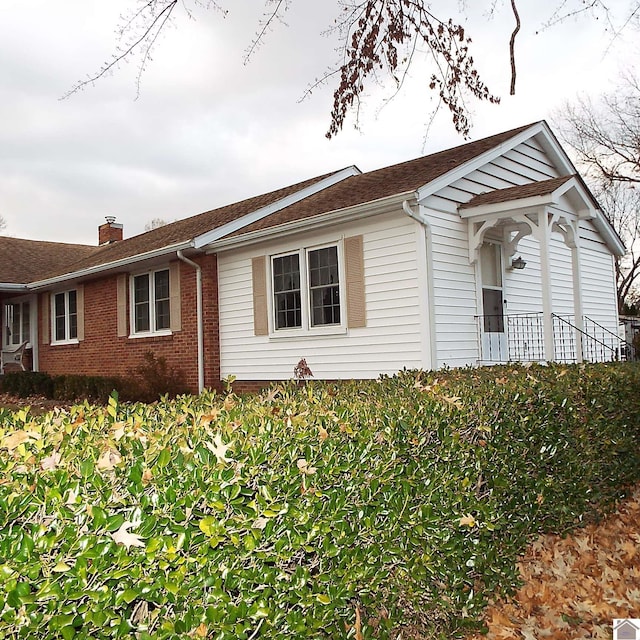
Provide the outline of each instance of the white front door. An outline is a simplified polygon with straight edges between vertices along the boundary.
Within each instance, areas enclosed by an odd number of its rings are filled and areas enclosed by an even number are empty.
[[[508,349],[505,329],[503,279],[502,246],[497,243],[485,242],[480,250],[481,289],[482,295],[481,330],[482,342],[482,360],[490,362],[506,362],[508,358]]]

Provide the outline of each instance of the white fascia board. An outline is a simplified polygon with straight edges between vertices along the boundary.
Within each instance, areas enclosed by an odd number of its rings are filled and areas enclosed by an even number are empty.
[[[41,289],[71,280],[75,280],[88,277],[112,270],[116,269],[120,269],[129,265],[174,253],[181,250],[192,248],[192,244],[190,241],[168,246],[158,249],[107,263],[100,264],[73,272],[66,273],[55,277],[31,283],[28,286],[29,290],[34,290]]]
[[[622,256],[626,253],[626,249],[622,241],[613,227],[602,211],[593,204],[594,200],[592,195],[577,178],[573,177],[553,192],[554,200],[557,202],[561,196],[565,194],[572,189],[575,189],[576,193],[585,206],[578,211],[579,219],[590,219],[594,224],[603,237],[607,245],[614,255]]]
[[[221,238],[262,219],[267,216],[294,204],[327,188],[345,179],[362,173],[354,164],[332,174],[328,177],[259,209],[199,236],[195,237],[193,247],[199,249],[210,244]]]
[[[616,255],[620,257],[625,255],[627,251],[623,243],[604,214],[598,209],[595,216],[592,221],[594,225],[597,229],[614,255]]]
[[[534,124],[515,136],[472,159],[417,189],[418,203],[423,204],[425,199],[463,177],[469,173],[479,168],[536,135],[543,133],[546,141],[543,146],[547,146],[559,168],[561,173],[576,173],[575,168],[545,122],[539,122]]]
[[[400,205],[407,199],[415,198],[415,191],[409,191],[356,205],[348,208],[335,210],[307,218],[252,232],[245,234],[221,239],[207,246],[207,252],[211,253],[232,248],[241,245],[245,246],[263,241],[275,236],[282,237],[310,229],[318,229],[341,223],[368,217],[392,211],[395,206]]]

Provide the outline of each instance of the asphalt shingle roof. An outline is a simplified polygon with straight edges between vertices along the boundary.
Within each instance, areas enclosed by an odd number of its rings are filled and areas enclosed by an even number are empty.
[[[483,139],[398,164],[350,177],[318,193],[247,226],[232,235],[255,231],[307,218],[324,213],[376,200],[393,195],[416,190],[452,170],[503,143],[531,126],[527,125]]]
[[[468,202],[460,206],[460,209],[464,209],[487,204],[493,204],[549,194],[574,177],[573,174],[531,183],[492,191],[480,194],[474,197]]]
[[[40,279],[42,275],[50,272],[63,270],[67,272],[72,271],[75,263],[98,253],[101,247],[83,245],[29,240],[10,237],[0,236],[0,283],[19,284],[25,284]]]

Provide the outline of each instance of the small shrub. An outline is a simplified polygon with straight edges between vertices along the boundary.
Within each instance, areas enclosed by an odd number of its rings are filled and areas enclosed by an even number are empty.
[[[114,390],[119,390],[123,385],[121,379],[113,377],[90,376],[80,375],[62,375],[53,377],[53,398],[57,400],[74,400],[85,399],[101,403],[106,403],[109,397]]]
[[[137,383],[137,389],[132,389],[139,401],[152,402],[165,395],[171,398],[189,391],[182,371],[168,366],[166,359],[162,356],[156,357],[153,352],[149,351],[143,355],[143,362],[134,369],[131,375],[133,379],[132,388]]]
[[[54,385],[53,378],[48,374],[41,372],[28,372],[14,372],[8,373],[0,377],[0,388],[4,392],[21,398],[25,398],[33,396],[40,396],[48,398],[52,398]]]

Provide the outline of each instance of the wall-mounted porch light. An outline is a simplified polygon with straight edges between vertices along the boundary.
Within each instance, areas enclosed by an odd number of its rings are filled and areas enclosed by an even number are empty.
[[[526,265],[526,261],[520,256],[516,257],[518,258],[514,258],[511,262],[511,269],[516,270],[520,270],[524,269]]]

